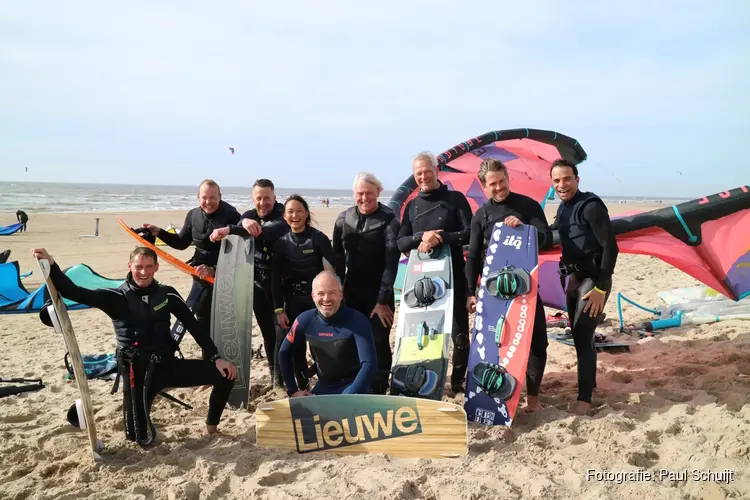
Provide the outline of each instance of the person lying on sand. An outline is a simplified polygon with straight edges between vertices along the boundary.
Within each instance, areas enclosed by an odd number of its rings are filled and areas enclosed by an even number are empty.
[[[323,271],[316,276],[312,284],[312,297],[316,307],[301,313],[294,322],[279,351],[278,362],[289,396],[294,397],[327,394],[368,394],[372,392],[372,384],[378,372],[374,338],[369,318],[355,309],[342,305],[343,289],[341,282],[337,275],[330,271]],[[293,358],[296,345],[305,341],[309,342],[311,352],[315,360],[318,382],[311,390],[298,388],[293,371]]]
[[[159,267],[156,253],[147,247],[137,247],[131,252],[128,262],[129,272],[123,285],[117,288],[88,289],[75,285],[44,248],[33,248],[32,255],[37,259],[46,259],[50,265],[50,279],[62,297],[100,309],[112,319],[117,343],[118,376],[123,378],[123,402],[126,438],[143,446],[151,445],[156,435],[156,430],[150,419],[150,409],[156,395],[167,387],[190,387],[212,385],[206,424],[207,433],[215,433],[234,383],[236,372],[234,365],[222,359],[207,330],[201,328],[183,299],[173,287],[161,284],[153,278]],[[171,314],[183,324],[203,350],[204,359],[180,359],[175,356],[176,346],[171,334]]]

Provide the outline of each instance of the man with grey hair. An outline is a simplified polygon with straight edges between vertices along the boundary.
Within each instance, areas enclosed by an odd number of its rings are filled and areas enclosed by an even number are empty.
[[[352,308],[342,305],[343,295],[343,287],[337,275],[330,271],[323,271],[316,276],[312,283],[312,297],[316,307],[300,314],[294,322],[279,351],[278,362],[289,396],[294,397],[325,394],[367,394],[372,392],[372,383],[377,371],[377,363],[373,333],[367,316]],[[318,382],[311,391],[306,389],[300,390],[297,385],[293,371],[293,357],[296,344],[302,345],[305,341],[309,344],[312,356],[316,363]]]
[[[392,353],[390,343],[390,330],[393,323],[395,308],[394,285],[398,270],[399,256],[397,241],[399,222],[397,215],[377,200],[383,189],[381,181],[370,172],[361,172],[356,175],[353,185],[355,205],[340,213],[334,225],[332,244],[336,260],[338,275],[345,276],[343,288],[346,304],[369,318],[374,336],[378,365],[378,374],[374,381],[373,393],[386,395],[389,385],[388,379],[392,362]]]
[[[416,248],[425,253],[442,244],[449,245],[451,249],[454,303],[452,332],[453,348],[452,370],[450,384],[445,393],[450,397],[463,390],[463,383],[467,372],[470,343],[469,336],[468,313],[466,307],[466,297],[467,289],[464,270],[463,245],[468,244],[469,240],[472,211],[468,201],[463,193],[451,190],[438,179],[437,159],[431,152],[425,151],[415,156],[412,165],[414,178],[419,188],[418,196],[408,202],[404,210],[397,242],[398,249],[405,254]]]

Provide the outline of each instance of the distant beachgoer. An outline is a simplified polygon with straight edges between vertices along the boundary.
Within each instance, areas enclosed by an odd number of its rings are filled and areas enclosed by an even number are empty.
[[[18,209],[16,213],[17,218],[18,222],[22,223],[22,227],[19,232],[23,232],[26,231],[27,227],[27,223],[29,219],[27,214],[22,210]]]
[[[567,160],[559,159],[552,163],[550,174],[554,188],[561,200],[555,221],[550,228],[558,230],[562,251],[560,264],[561,283],[569,275],[566,293],[567,308],[578,361],[578,398],[574,411],[581,414],[585,413],[591,405],[593,389],[596,385],[596,370],[597,356],[594,340],[596,326],[612,288],[612,278],[619,250],[606,205],[598,196],[590,192],[583,192],[578,189],[579,181],[577,165]]]
[[[368,394],[372,392],[373,380],[377,372],[377,364],[374,340],[370,322],[366,316],[355,309],[342,305],[343,294],[341,282],[334,272],[323,271],[313,279],[311,296],[316,307],[306,311],[297,317],[290,331],[284,340],[279,352],[279,363],[287,389],[287,394],[291,397],[330,394]],[[316,365],[318,383],[310,390],[306,387],[300,387],[295,382],[293,358],[301,346],[303,348],[308,341],[313,357],[317,360]]]
[[[144,228],[148,229],[154,237],[160,238],[166,245],[179,250],[187,249],[192,242],[195,246],[195,251],[190,263],[196,270],[200,278],[214,277],[221,245],[220,241],[213,242],[210,238],[213,230],[239,223],[241,217],[236,208],[221,199],[221,189],[215,181],[206,178],[199,186],[198,193],[199,207],[190,210],[179,233],[175,234],[148,223],[143,224]],[[186,301],[203,329],[210,332],[213,286],[208,282],[195,277]]]

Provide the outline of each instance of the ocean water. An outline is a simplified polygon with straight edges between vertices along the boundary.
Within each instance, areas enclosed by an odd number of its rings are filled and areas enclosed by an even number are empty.
[[[197,186],[172,186],[97,184],[0,182],[0,213],[14,212],[20,208],[28,213],[55,212],[144,211],[163,210],[187,210],[197,206]],[[290,194],[297,193],[304,197],[312,208],[322,207],[322,200],[327,197],[331,207],[347,207],[354,204],[352,190],[325,189],[327,190],[275,188],[277,199],[282,203]],[[252,207],[250,187],[222,187],[222,198],[242,212]],[[384,191],[381,200],[385,204],[390,198],[392,191]]]
[[[113,212],[168,210],[186,210],[197,206],[197,186],[170,186],[103,184],[0,182],[0,213],[14,212],[20,208],[29,214],[44,212],[93,212],[106,211]],[[321,207],[323,198],[328,198],[331,207],[347,207],[354,204],[352,190],[332,189],[302,189],[276,188],[277,199],[282,202],[289,194],[296,193],[304,197],[312,208]],[[223,199],[237,208],[241,212],[251,208],[251,187],[222,187]],[[662,203],[666,204],[679,203],[689,199],[663,199],[629,196],[602,196],[609,203]],[[380,201],[385,204],[389,201],[393,191],[383,191]],[[558,203],[558,200],[550,200],[550,204]]]

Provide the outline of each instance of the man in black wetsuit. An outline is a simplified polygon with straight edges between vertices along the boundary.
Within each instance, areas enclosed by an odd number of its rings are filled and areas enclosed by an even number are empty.
[[[300,313],[283,342],[279,352],[279,364],[290,397],[329,394],[369,394],[372,390],[373,381],[377,373],[377,362],[373,334],[368,317],[355,309],[342,305],[343,292],[341,282],[332,271],[323,271],[314,278],[312,285],[312,296],[316,308]],[[297,345],[304,345],[305,341],[309,342],[312,355],[315,360],[318,382],[311,391],[296,384],[293,369],[293,358]]]
[[[522,223],[534,226],[537,230],[538,250],[546,250],[552,247],[552,234],[541,205],[530,197],[517,193],[511,192],[507,168],[501,161],[490,159],[481,163],[478,176],[483,188],[491,193],[491,198],[476,211],[472,219],[469,248],[466,264],[466,277],[468,284],[468,293],[467,308],[471,314],[475,311],[477,300],[475,294],[478,281],[484,261],[485,253],[496,223],[501,222],[511,227],[516,227]],[[527,399],[526,411],[531,412],[542,408],[538,400],[543,375],[546,364],[548,341],[544,308],[538,296],[537,301],[529,358],[526,375]]]
[[[218,242],[230,233],[244,237],[251,236],[255,237],[254,272],[254,311],[256,322],[261,331],[264,343],[264,348],[273,383],[279,386],[283,384],[279,371],[275,369],[275,360],[274,353],[277,338],[284,335],[277,332],[278,325],[273,303],[271,285],[271,267],[272,251],[275,241],[289,231],[289,227],[284,218],[284,205],[276,201],[273,182],[267,179],[259,179],[253,184],[252,195],[255,208],[243,213],[240,224],[227,226],[213,231],[211,241]]]
[[[21,223],[22,227],[19,232],[23,232],[27,229],[26,225],[29,219],[27,214],[22,210],[18,209],[16,213],[17,219],[17,221]]]
[[[417,248],[422,252],[428,252],[434,247],[440,244],[449,244],[451,249],[454,284],[454,306],[452,331],[453,347],[453,368],[450,381],[450,387],[446,387],[446,394],[451,397],[462,390],[467,370],[470,344],[469,339],[468,313],[466,307],[467,296],[463,252],[463,245],[468,244],[472,212],[468,201],[463,193],[449,190],[438,178],[437,160],[432,153],[422,152],[415,157],[412,164],[413,175],[420,189],[418,196],[410,201],[405,208],[397,242],[399,251],[407,255],[413,249]]]
[[[192,242],[195,246],[195,251],[190,263],[195,267],[200,278],[214,277],[221,243],[211,241],[210,236],[215,229],[239,223],[240,215],[236,208],[221,199],[221,190],[214,180],[206,179],[199,185],[198,196],[199,206],[189,211],[180,232],[176,234],[170,233],[154,225],[143,224],[144,228],[148,229],[154,237],[160,238],[166,245],[179,250],[187,249]],[[198,278],[193,278],[193,283],[187,299],[187,303],[203,329],[210,332],[213,286],[208,282]],[[173,334],[179,342],[184,332],[182,326],[175,325],[176,330]]]
[[[400,253],[396,242],[400,226],[398,216],[377,200],[383,189],[382,184],[373,174],[362,172],[355,177],[353,188],[356,205],[341,213],[335,222],[332,243],[339,275],[345,275],[343,288],[346,304],[370,318],[377,351],[378,373],[372,391],[377,394],[386,394],[389,385],[388,380],[392,362],[392,353],[390,345],[390,330],[394,320],[395,300],[393,288],[398,270]]]
[[[215,433],[236,377],[236,369],[233,364],[221,359],[207,329],[200,326],[179,294],[173,287],[159,283],[153,278],[159,266],[156,253],[147,247],[137,247],[130,255],[128,264],[129,274],[121,287],[91,290],[75,285],[65,274],[44,248],[33,248],[32,255],[38,259],[46,259],[50,265],[50,278],[62,297],[100,309],[112,319],[117,343],[118,374],[123,379],[123,406],[126,438],[145,446],[154,440],[156,432],[149,415],[154,396],[167,387],[188,387],[213,385],[206,422],[207,433]],[[170,333],[171,314],[183,323],[203,351],[204,360],[175,358],[176,344]],[[41,315],[44,323],[52,326],[49,316]]]
[[[560,158],[553,163],[550,173],[554,188],[561,200],[555,221],[551,227],[558,230],[562,252],[560,264],[560,275],[569,277],[566,293],[567,308],[578,361],[578,399],[574,409],[578,413],[585,413],[590,407],[593,389],[596,385],[596,368],[595,329],[598,323],[598,318],[611,291],[613,274],[619,250],[606,206],[600,198],[593,193],[580,191],[577,165],[569,161]]]

